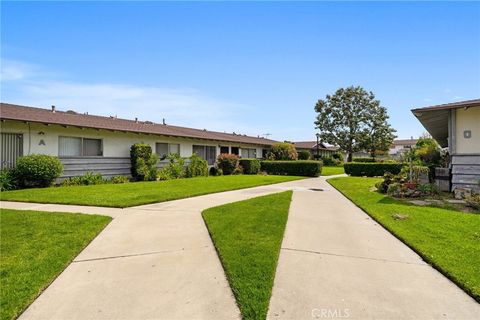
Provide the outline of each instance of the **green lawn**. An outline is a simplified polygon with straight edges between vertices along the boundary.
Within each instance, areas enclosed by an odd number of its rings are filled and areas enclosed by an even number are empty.
[[[71,261],[109,222],[112,218],[103,216],[65,213],[53,213],[33,211],[25,211],[0,209],[0,235],[1,239],[0,246],[1,251],[0,272],[0,301],[1,309],[0,314],[2,320],[16,318],[55,278]]]
[[[241,312],[243,319],[265,319],[267,314],[281,244],[288,215],[292,192],[288,191],[212,208],[203,212],[203,216],[224,268],[229,282]]]
[[[324,176],[336,175],[340,174],[344,174],[344,167],[342,166],[323,166],[321,175]]]
[[[426,260],[457,284],[478,301],[480,301],[480,215],[463,213],[457,211],[439,208],[416,206],[396,200],[371,190],[375,183],[381,180],[377,178],[342,177],[328,180],[331,184],[345,195],[387,229],[412,248]],[[405,219],[398,219],[397,213],[407,218]]]
[[[57,187],[17,190],[0,193],[1,200],[49,203],[84,205],[114,207],[126,207],[185,198],[212,193],[296,180],[303,177],[281,176],[247,175],[230,175],[232,176],[205,177],[149,182],[140,182],[121,184],[110,184],[87,186]]]

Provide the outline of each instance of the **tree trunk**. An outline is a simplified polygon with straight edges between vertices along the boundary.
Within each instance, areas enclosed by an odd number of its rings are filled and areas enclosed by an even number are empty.
[[[348,152],[347,162],[352,162],[353,158],[353,153],[352,152]]]

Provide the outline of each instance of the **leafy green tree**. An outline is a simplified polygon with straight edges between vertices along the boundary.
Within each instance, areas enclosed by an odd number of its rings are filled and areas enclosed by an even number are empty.
[[[361,86],[340,88],[332,95],[327,95],[325,99],[319,99],[315,106],[315,110],[318,114],[315,122],[316,128],[320,129],[320,139],[325,142],[338,146],[348,154],[347,162],[352,162],[353,153],[361,150],[368,146],[368,149],[375,150],[380,150],[391,143],[394,138],[390,135],[384,136],[385,132],[393,133],[387,122],[388,116],[385,108],[380,105],[380,101],[376,99],[374,93],[365,91]]]
[[[377,155],[385,154],[390,148],[396,136],[395,135],[396,130],[392,128],[388,122],[389,117],[386,108],[377,104],[370,107],[372,108],[371,116],[367,120],[367,127],[363,134],[361,146],[364,150],[368,151],[373,159],[375,159]]]
[[[268,155],[267,156],[268,159],[273,160],[297,160],[298,158],[298,154],[294,145],[290,143],[286,142],[280,142],[278,143],[274,143],[271,148]]]

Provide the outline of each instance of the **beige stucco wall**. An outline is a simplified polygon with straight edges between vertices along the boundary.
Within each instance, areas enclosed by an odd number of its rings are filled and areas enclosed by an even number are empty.
[[[32,123],[29,125],[23,122],[13,121],[8,120],[1,123],[1,132],[18,133],[23,134],[23,154],[26,155],[36,153],[58,156],[58,136],[66,136],[103,139],[103,157],[130,157],[130,148],[132,144],[141,142],[146,143],[152,146],[152,150],[155,150],[155,143],[160,142],[180,144],[180,156],[185,157],[192,156],[193,145],[208,145],[217,147],[217,156],[220,152],[220,146],[226,146],[244,148],[253,148],[257,149],[257,157],[262,157],[262,146],[223,142],[195,139],[177,138],[160,136],[120,132],[113,132],[104,130],[84,129],[73,127],[66,128],[62,126],[54,125],[45,126],[47,125]],[[44,144],[40,143],[42,139]]]
[[[466,109],[456,109],[456,127],[455,131],[456,137],[456,148],[455,152],[458,154],[480,154],[480,107],[474,107]],[[464,130],[471,130],[471,138],[467,139],[464,136]]]

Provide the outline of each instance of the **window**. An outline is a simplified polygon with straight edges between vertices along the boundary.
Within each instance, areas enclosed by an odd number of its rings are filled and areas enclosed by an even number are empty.
[[[256,149],[252,148],[242,148],[241,152],[242,156],[242,158],[256,158]]]
[[[239,155],[239,148],[237,147],[231,147],[231,154]]]
[[[156,143],[156,153],[162,160],[166,158],[168,154],[175,153],[179,155],[180,155],[180,145],[178,144],[158,143]]]
[[[93,156],[103,156],[103,150],[102,139],[96,139],[76,137],[65,137],[59,136],[59,157],[77,157],[86,156],[84,157]]]
[[[269,149],[262,149],[262,158],[266,159],[267,158],[268,150]]]
[[[229,147],[227,146],[220,146],[220,154],[228,154],[229,152]]]
[[[195,153],[200,157],[208,162],[209,165],[213,165],[215,163],[216,157],[216,148],[217,147],[213,146],[193,145],[193,153]]]

